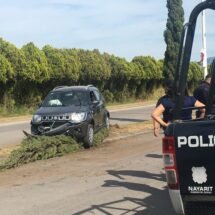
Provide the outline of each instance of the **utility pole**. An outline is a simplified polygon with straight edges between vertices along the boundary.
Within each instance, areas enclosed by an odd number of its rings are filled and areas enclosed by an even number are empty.
[[[205,10],[203,10],[202,13],[202,44],[201,57],[201,61],[203,70],[204,78],[206,78],[204,77],[208,74],[207,67],[207,58],[206,43],[206,34],[205,19]],[[202,2],[206,0],[201,0]]]

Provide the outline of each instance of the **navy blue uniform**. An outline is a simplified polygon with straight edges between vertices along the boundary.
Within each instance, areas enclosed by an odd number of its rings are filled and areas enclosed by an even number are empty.
[[[173,116],[172,111],[175,106],[175,104],[172,100],[171,98],[165,98],[161,100],[161,103],[164,107],[166,112],[167,110],[169,114],[168,115],[168,122],[173,120]],[[193,107],[195,106],[196,98],[193,96],[185,96],[184,99],[184,103],[183,108]],[[184,120],[188,120],[192,119],[192,110],[186,110],[182,111],[182,114],[181,119]]]
[[[204,81],[204,82],[201,83],[194,91],[194,97],[201,102],[206,105],[207,101],[207,98],[209,94],[209,90],[210,84]]]
[[[169,111],[170,110],[166,109],[165,110],[163,113],[163,121],[167,123],[169,120]],[[158,101],[157,102],[156,107],[158,107],[161,103],[162,105],[162,100],[170,97],[167,95],[163,95],[165,96],[160,97]]]
[[[210,84],[204,81],[194,90],[194,94],[193,92],[195,98],[201,102],[206,105],[207,104],[207,100],[209,93]],[[199,118],[201,113],[198,109],[196,112],[196,117]]]

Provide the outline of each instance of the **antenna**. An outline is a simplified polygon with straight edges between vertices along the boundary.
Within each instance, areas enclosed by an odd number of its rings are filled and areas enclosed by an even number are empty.
[[[205,10],[203,10],[202,13],[202,43],[201,58],[202,66],[204,74],[204,79],[208,73],[207,68],[207,57],[206,42],[206,34],[205,19]],[[203,2],[206,0],[201,0],[201,2]]]

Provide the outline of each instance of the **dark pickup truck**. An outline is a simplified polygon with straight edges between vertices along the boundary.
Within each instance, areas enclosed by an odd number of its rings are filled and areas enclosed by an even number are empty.
[[[167,127],[163,141],[163,153],[164,165],[170,197],[175,211],[179,214],[193,214],[195,215],[202,214],[206,215],[215,214],[215,109],[214,105],[215,85],[215,61],[213,62],[211,67],[212,79],[209,94],[205,108],[206,112],[204,119],[195,119],[187,121],[180,120],[180,116],[183,110],[183,102],[187,79],[187,75],[190,61],[191,53],[195,31],[197,17],[203,10],[208,9],[215,10],[215,0],[207,0],[197,5],[193,10],[190,16],[189,22],[186,24],[182,33],[182,37],[180,50],[174,83],[175,85],[175,90],[174,94],[176,103],[175,108],[173,111],[174,117],[174,121]]]
[[[215,165],[214,161],[215,157],[215,131],[214,133],[215,124],[214,120],[209,121],[205,120],[200,121],[173,123],[169,126],[166,132],[166,135],[163,139],[163,156],[170,196],[173,206],[178,214],[215,214]],[[208,210],[213,211],[213,213],[208,211]]]

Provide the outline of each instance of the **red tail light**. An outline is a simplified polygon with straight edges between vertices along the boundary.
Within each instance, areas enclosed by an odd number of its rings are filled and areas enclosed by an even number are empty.
[[[170,189],[179,189],[178,176],[178,172],[176,166],[175,146],[174,143],[174,137],[170,136],[172,137],[164,137],[163,140],[163,155],[164,165],[166,173],[167,183]]]
[[[163,140],[163,153],[174,153],[175,152],[174,141],[174,137],[164,137]]]

